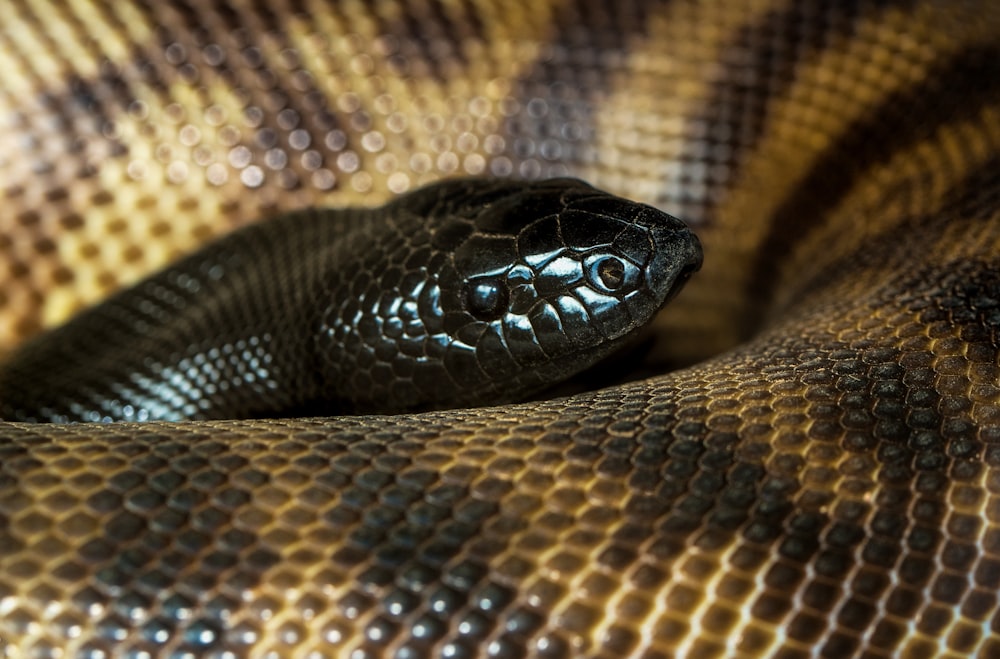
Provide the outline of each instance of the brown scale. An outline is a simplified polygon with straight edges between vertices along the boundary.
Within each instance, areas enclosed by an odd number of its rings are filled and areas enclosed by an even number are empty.
[[[0,654],[100,656],[114,652],[305,656],[696,656],[991,656],[1000,654],[1000,366],[1000,179],[996,176],[1000,141],[1000,15],[991,2],[573,2],[195,3],[116,3],[98,7],[28,1],[0,4],[0,178],[6,219],[0,232],[0,345],[5,349],[219,233],[270,212],[317,204],[371,204],[444,175],[574,175],[689,219],[705,246],[705,266],[663,316],[652,367],[681,363],[695,366],[609,390],[520,406],[401,417],[105,426],[0,426]]]

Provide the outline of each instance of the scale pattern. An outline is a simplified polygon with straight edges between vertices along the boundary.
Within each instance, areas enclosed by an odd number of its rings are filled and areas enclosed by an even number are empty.
[[[665,373],[615,388],[529,404],[408,416],[123,425],[0,426],[0,647],[11,656],[187,654],[211,656],[624,656],[996,656],[1000,650],[1000,13],[994,2],[758,0],[754,1],[383,2],[42,3],[0,2],[1,191],[7,215],[0,241],[0,342],[9,347],[210,237],[267,213],[310,205],[374,204],[433,179],[454,174],[537,177],[569,174],[676,214],[696,226],[706,254],[703,269],[659,320],[656,350],[641,368]]]

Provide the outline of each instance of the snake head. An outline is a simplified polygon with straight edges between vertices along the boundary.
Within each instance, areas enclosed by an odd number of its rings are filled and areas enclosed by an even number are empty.
[[[575,179],[554,179],[538,182],[462,179],[432,185],[410,194],[388,208],[394,215],[415,218],[410,224],[403,220],[396,231],[412,236],[411,243],[420,245],[392,292],[401,299],[391,317],[382,317],[367,323],[368,328],[406,325],[406,332],[395,331],[396,347],[383,343],[381,352],[390,363],[381,370],[394,373],[382,382],[367,376],[340,395],[354,396],[354,411],[383,410],[388,400],[393,411],[501,403],[522,399],[593,365],[650,322],[701,263],[701,247],[696,237],[681,221],[654,208],[609,195]]]

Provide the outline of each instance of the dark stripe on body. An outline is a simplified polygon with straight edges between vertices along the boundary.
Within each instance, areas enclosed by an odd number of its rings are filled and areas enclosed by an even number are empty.
[[[55,121],[46,123],[47,132],[32,128],[31,134],[45,141],[59,141],[58,149],[34,148],[28,156],[37,161],[44,156],[55,157],[59,154],[67,154],[80,161],[83,177],[93,175],[92,163],[86,162],[106,156],[119,157],[127,153],[127,147],[115,137],[110,137],[105,128],[112,125],[112,118],[119,110],[127,108],[132,95],[127,82],[123,79],[118,68],[105,62],[94,80],[85,79],[77,70],[77,63],[63,59],[61,44],[53,42],[46,26],[31,9],[18,2],[19,19],[26,24],[5,26],[5,30],[27,31],[41,38],[49,47],[49,55],[57,54],[65,68],[65,80],[54,81],[39,75],[31,56],[19,47],[12,47],[8,50],[17,60],[20,73],[31,80],[38,92],[42,105],[53,114]],[[85,28],[70,11],[64,11],[62,16],[80,36],[80,43],[87,44],[90,56],[99,61],[101,52],[100,43],[88,38]],[[81,137],[78,124],[82,120],[92,133]],[[94,147],[101,142],[107,142],[106,153]],[[57,164],[48,164],[47,171],[58,169]],[[85,157],[80,157],[80,152],[88,152]],[[52,83],[60,84],[60,88],[54,88]]]
[[[1000,213],[996,205],[1000,197],[1000,154],[985,161],[954,184],[943,196],[943,200],[926,213],[909,217],[870,236],[862,246],[796,284],[796,291],[783,303],[789,308],[808,301],[810,293],[822,289],[833,282],[855,276],[870,269],[884,270],[893,258],[897,262],[899,272],[907,272],[907,261],[936,241],[947,225],[958,222],[968,223],[973,231],[977,224],[995,221]],[[897,194],[907,194],[913,183],[909,183],[886,191],[885,201],[887,206]],[[880,300],[880,304],[892,305],[897,302],[890,296]]]
[[[762,314],[766,308],[765,301],[776,285],[779,271],[775,266],[816,227],[824,224],[823,220],[850,192],[858,177],[878,165],[887,163],[896,155],[930,139],[941,126],[972,119],[987,105],[1000,102],[1000,47],[986,46],[967,49],[930,70],[925,79],[914,87],[888,95],[874,113],[858,119],[845,131],[843,136],[818,158],[799,186],[777,209],[770,223],[770,230],[757,250],[759,256],[751,271],[746,287],[745,299]],[[755,321],[746,325],[749,331],[758,327]]]
[[[244,118],[251,120],[241,139],[255,154],[252,164],[260,167],[265,177],[265,185],[278,183],[282,188],[297,189],[310,186],[303,179],[298,155],[306,149],[321,153],[322,163],[312,163],[304,174],[321,167],[337,170],[333,162],[339,152],[352,149],[352,139],[359,131],[353,128],[342,128],[343,142],[332,149],[326,141],[327,134],[343,125],[334,103],[309,75],[299,75],[306,68],[298,59],[301,55],[289,39],[282,25],[293,17],[277,13],[265,3],[255,3],[253,10],[240,14],[225,3],[207,6],[186,2],[174,2],[166,8],[154,4],[145,8],[149,14],[145,19],[158,26],[156,42],[145,47],[148,53],[138,56],[149,64],[142,78],[157,77],[159,68],[200,94],[201,108],[189,108],[193,113],[208,108],[215,100],[204,91],[208,80],[216,78],[229,88],[230,93],[242,102],[244,116],[228,116],[225,122],[239,125]],[[264,153],[273,147],[287,153],[286,165],[273,167],[265,164]],[[307,145],[290,143],[290,134],[297,129],[305,129],[309,136]],[[270,48],[263,47],[269,40],[278,42]],[[282,56],[270,55],[273,48]],[[164,98],[164,106],[172,100]],[[252,112],[260,113],[255,120]]]
[[[405,68],[399,71],[401,75],[414,76],[418,79],[428,77],[440,84],[447,84],[473,62],[476,55],[470,55],[465,48],[472,43],[483,43],[487,41],[487,30],[474,3],[467,0],[446,3],[441,0],[428,0],[423,3],[408,3],[399,7],[398,15],[387,21],[382,12],[374,11],[370,17],[378,22],[380,34],[396,40],[401,49],[393,55],[398,64]]]
[[[788,6],[767,12],[762,18],[742,28],[731,46],[721,52],[719,64],[722,73],[712,86],[712,92],[705,104],[699,108],[697,117],[708,125],[703,138],[713,144],[706,149],[702,140],[694,144],[685,141],[685,147],[698,149],[679,154],[681,162],[708,164],[708,180],[686,178],[689,168],[682,170],[680,182],[710,185],[718,191],[704,195],[704,206],[699,210],[688,204],[685,218],[703,225],[712,223],[712,209],[717,206],[754,152],[769,122],[773,104],[785,100],[788,91],[798,83],[798,65],[815,57],[835,44],[856,34],[858,23],[876,11],[891,8],[910,9],[915,0],[885,0],[874,2],[868,0],[830,1],[819,3],[789,2]],[[711,171],[726,171],[725,178],[713,177]]]
[[[505,154],[515,165],[511,174],[528,178],[564,175],[593,161],[592,150],[596,140],[598,118],[602,112],[601,104],[611,88],[613,79],[626,69],[630,48],[647,36],[652,16],[666,11],[672,0],[660,0],[630,4],[579,0],[560,6],[551,22],[555,28],[540,60],[512,85],[511,95],[520,101],[520,111],[505,119],[502,134],[508,137]]]

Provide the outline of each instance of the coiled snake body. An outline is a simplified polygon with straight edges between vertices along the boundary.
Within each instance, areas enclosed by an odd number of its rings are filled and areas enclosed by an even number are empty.
[[[202,655],[315,656],[793,656],[994,655],[1000,652],[1000,335],[1000,12],[989,2],[652,2],[454,3],[417,1],[380,3],[0,4],[5,203],[0,338],[9,346],[233,223],[308,205],[370,205],[445,175],[573,176],[668,211],[694,224],[705,247],[705,266],[656,324],[658,344],[643,366],[662,373],[624,385],[547,401],[423,414],[203,422],[0,426],[0,649],[15,656]]]

